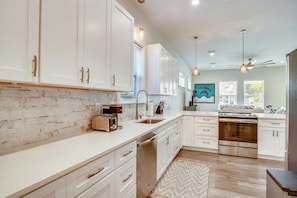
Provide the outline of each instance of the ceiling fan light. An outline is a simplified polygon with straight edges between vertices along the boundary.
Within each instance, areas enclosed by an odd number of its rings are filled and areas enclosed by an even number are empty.
[[[200,75],[200,71],[196,66],[192,71],[192,76],[199,76]]]
[[[244,64],[242,64],[239,69],[239,72],[242,73],[247,73],[249,71],[248,67]]]

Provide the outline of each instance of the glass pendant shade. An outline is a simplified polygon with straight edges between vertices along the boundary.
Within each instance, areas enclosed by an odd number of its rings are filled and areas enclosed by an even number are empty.
[[[195,67],[192,71],[192,76],[199,76],[200,74],[200,72],[198,68],[197,67],[197,40],[198,36],[194,36],[193,38],[195,39]]]

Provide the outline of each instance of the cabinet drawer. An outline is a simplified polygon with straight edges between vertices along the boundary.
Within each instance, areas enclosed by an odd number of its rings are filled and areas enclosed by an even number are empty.
[[[195,117],[194,120],[195,123],[207,123],[218,124],[218,117]]]
[[[123,198],[136,198],[137,197],[136,192],[136,185],[133,185],[135,186],[131,189],[130,190],[128,193],[123,196]]]
[[[115,151],[115,166],[116,168],[123,164],[129,160],[133,157],[136,156],[136,141],[134,141],[120,148]]]
[[[136,183],[136,157],[133,157],[132,159],[123,165],[115,171],[116,179],[116,196],[114,196],[120,198],[123,197]]]
[[[216,137],[209,137],[199,136],[195,136],[195,146],[203,148],[214,149],[218,149],[218,138]]]
[[[62,178],[56,180],[34,191],[22,197],[25,198],[43,198],[50,197],[55,198],[66,197],[66,177],[62,177]]]
[[[101,198],[111,198],[115,197],[115,174],[113,171],[112,173],[101,180],[88,189],[78,196],[75,197],[80,198],[88,198],[92,197]]]
[[[82,167],[78,169],[67,175],[67,193],[68,197],[74,197],[82,192],[94,184],[107,175],[113,171],[115,166],[114,163],[114,152],[112,152],[108,154]]]
[[[258,125],[264,127],[274,127],[272,128],[279,127],[285,127],[286,125],[286,124],[285,120],[259,120]]]
[[[194,134],[206,136],[213,136],[217,137],[218,135],[218,125],[209,125],[207,126],[199,124],[195,124],[194,127]]]

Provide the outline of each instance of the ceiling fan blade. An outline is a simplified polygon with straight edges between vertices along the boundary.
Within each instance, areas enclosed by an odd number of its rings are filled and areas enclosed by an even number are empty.
[[[274,61],[272,60],[267,60],[269,61],[265,61],[257,64],[257,65],[269,63]]]
[[[272,65],[277,63],[273,62],[271,63],[266,63],[256,64],[256,66],[261,66],[262,65],[263,66],[268,65]]]

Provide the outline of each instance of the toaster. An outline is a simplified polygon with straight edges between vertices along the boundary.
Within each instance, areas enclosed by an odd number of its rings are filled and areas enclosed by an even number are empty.
[[[92,129],[100,131],[110,132],[116,130],[117,128],[117,119],[116,115],[110,114],[101,114],[103,115],[98,115],[93,117],[92,122]]]

